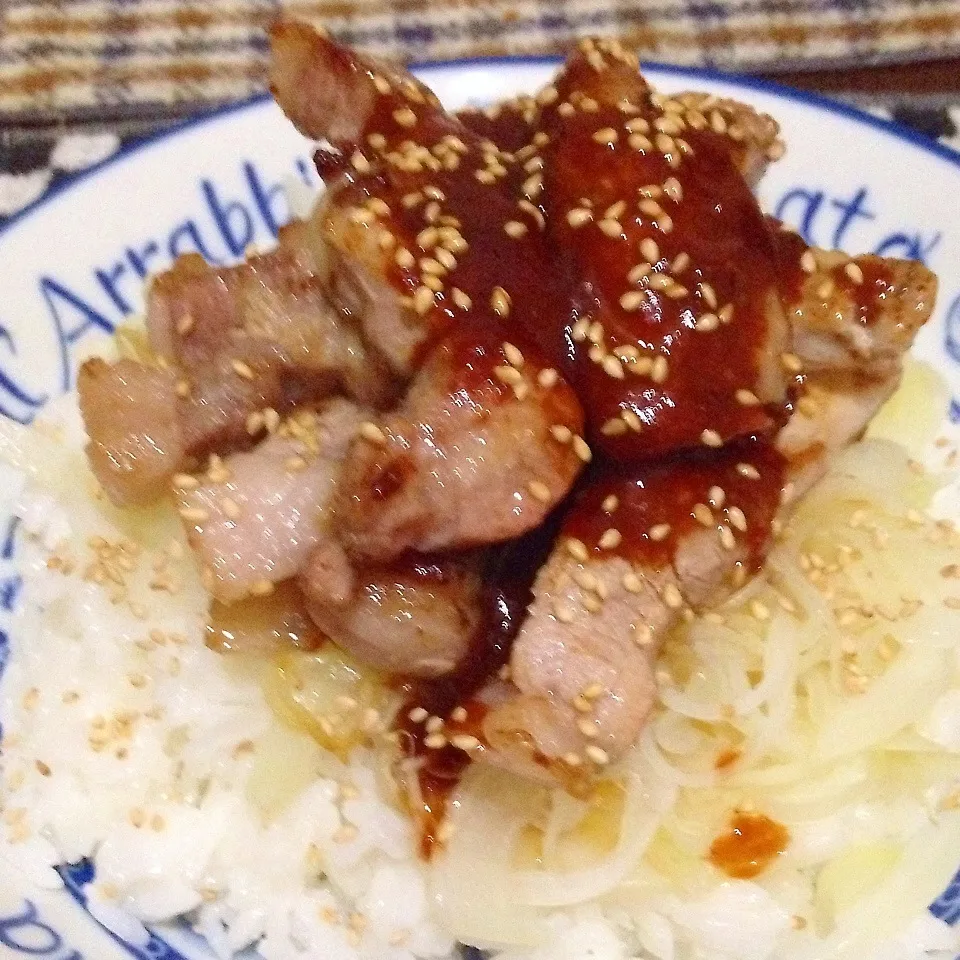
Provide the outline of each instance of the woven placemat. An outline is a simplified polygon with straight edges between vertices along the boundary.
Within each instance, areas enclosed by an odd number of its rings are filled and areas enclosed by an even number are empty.
[[[321,22],[339,38],[363,49],[407,61],[562,51],[577,37],[594,33],[619,35],[646,59],[747,70],[770,70],[920,60],[960,53],[960,0],[284,0],[56,0],[4,0],[0,5],[0,123],[78,119],[108,110],[119,117],[186,104],[201,107],[244,97],[263,87],[267,26],[281,10]]]

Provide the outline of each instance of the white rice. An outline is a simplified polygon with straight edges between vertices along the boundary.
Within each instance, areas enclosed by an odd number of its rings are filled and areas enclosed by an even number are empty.
[[[83,439],[72,399],[47,415],[58,427],[27,438],[4,426],[0,453],[20,467],[0,476],[22,522],[16,564],[25,580],[11,625],[12,649],[0,686],[0,717],[3,721],[0,854],[38,885],[57,886],[56,864],[92,857],[97,878],[89,890],[91,912],[102,924],[130,942],[144,942],[147,926],[186,917],[222,959],[253,946],[267,960],[322,957],[326,960],[405,960],[450,956],[464,931],[495,929],[485,904],[516,910],[487,941],[501,960],[701,960],[763,960],[780,955],[795,960],[908,960],[953,955],[960,947],[956,932],[917,907],[898,928],[871,939],[868,907],[861,924],[846,927],[849,942],[797,932],[795,916],[810,908],[811,882],[799,880],[804,856],[811,864],[845,850],[850,837],[895,836],[907,846],[943,842],[929,815],[951,784],[922,804],[853,805],[806,822],[794,835],[791,854],[801,866],[765,881],[729,880],[692,892],[647,888],[635,862],[677,801],[678,787],[662,783],[647,797],[655,813],[622,842],[623,877],[596,899],[587,895],[602,874],[577,875],[587,898],[579,903],[570,881],[484,872],[484,855],[503,841],[495,819],[469,869],[425,865],[418,857],[415,826],[382,797],[374,754],[358,748],[344,764],[302,735],[277,722],[258,683],[202,644],[206,599],[172,514],[138,518],[136,530],[97,494],[81,453]],[[93,582],[91,537],[114,542],[127,534],[150,542],[119,584]],[[950,689],[916,725],[917,733],[948,754],[960,753],[960,689]],[[663,763],[664,750],[693,749],[697,742],[680,711],[651,730],[643,763]],[[290,784],[267,783],[279,795],[263,801],[264,762],[269,771],[296,771]],[[699,694],[690,688],[672,691],[680,709]],[[856,777],[858,757],[853,756],[840,774]]]

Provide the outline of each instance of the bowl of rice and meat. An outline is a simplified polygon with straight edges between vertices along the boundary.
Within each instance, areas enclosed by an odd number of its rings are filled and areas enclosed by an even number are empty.
[[[271,93],[314,150],[324,192],[280,231],[277,245],[225,267],[188,253],[149,280],[144,320],[124,324],[80,364],[75,388],[28,426],[0,422],[0,453],[17,489],[19,591],[0,688],[2,855],[69,877],[82,864],[85,907],[122,941],[145,945],[157,924],[185,923],[216,957],[447,958],[467,948],[501,960],[765,960],[954,957],[958,932],[925,909],[952,879],[960,849],[960,538],[950,518],[950,441],[936,437],[946,389],[935,372],[907,355],[935,306],[938,279],[921,261],[820,249],[760,209],[753,188],[785,150],[774,118],[716,93],[657,93],[617,41],[582,40],[547,86],[487,108],[450,111],[410,72],[357,55],[309,24],[284,19],[272,29]]]

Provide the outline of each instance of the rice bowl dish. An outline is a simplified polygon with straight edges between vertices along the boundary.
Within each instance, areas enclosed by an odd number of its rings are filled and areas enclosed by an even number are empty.
[[[303,445],[276,455],[301,480],[338,443],[368,444],[376,452],[401,431],[394,400],[383,400],[347,351],[338,388],[254,422],[257,447],[223,453],[167,475],[174,495],[118,507],[83,451],[98,435],[69,396],[28,432],[4,425],[1,451],[18,486],[23,586],[13,649],[2,679],[4,855],[38,876],[55,865],[91,858],[97,875],[88,890],[93,915],[134,943],[148,925],[186,917],[221,957],[255,946],[263,957],[447,957],[464,942],[502,958],[751,957],[910,957],[957,950],[956,933],[924,911],[956,868],[960,720],[955,625],[960,598],[954,526],[930,505],[949,478],[953,447],[936,433],[943,388],[925,368],[908,368],[905,383],[863,441],[845,442],[777,524],[758,571],[715,602],[681,599],[649,662],[656,694],[623,747],[594,706],[606,695],[581,682],[571,716],[600,724],[600,734],[562,748],[529,771],[484,725],[510,698],[486,700],[481,717],[467,700],[435,713],[422,690],[451,669],[438,642],[396,668],[398,643],[370,650],[362,619],[329,602],[322,613],[287,596],[287,572],[266,589],[257,575],[237,593],[235,573],[207,562],[200,526],[219,508],[225,524],[242,522],[222,494],[267,443]],[[456,608],[472,624],[476,546],[437,545],[432,527],[413,549],[458,559],[428,582],[458,589]],[[715,497],[700,500],[734,537],[754,520],[733,473]],[[385,517],[351,524],[350,561],[381,571]],[[130,328],[100,352],[98,375],[124,362],[153,366],[142,329]],[[538,527],[562,498],[554,488],[565,471],[586,471],[568,425],[570,455],[545,482],[552,500],[525,481]],[[581,433],[613,460],[634,427],[607,429],[608,414]],[[456,765],[449,791],[430,796],[423,757],[431,749]],[[610,517],[640,508],[597,483],[596,501]],[[611,604],[602,589],[581,575],[577,604]],[[522,347],[498,363],[527,376],[535,353]],[[595,532],[596,549],[616,553],[609,531],[629,528],[613,519]],[[518,679],[496,664],[497,695]],[[552,598],[551,621],[567,627],[565,607]],[[359,416],[338,401],[338,392],[366,410]],[[503,314],[506,300],[493,294],[490,309]],[[925,443],[936,467],[919,466]],[[520,404],[515,376],[503,383]],[[647,655],[653,640],[630,640]],[[720,446],[740,443],[726,428]],[[594,551],[589,530],[575,539]],[[667,609],[674,592],[658,587]],[[529,231],[538,220],[520,208]]]

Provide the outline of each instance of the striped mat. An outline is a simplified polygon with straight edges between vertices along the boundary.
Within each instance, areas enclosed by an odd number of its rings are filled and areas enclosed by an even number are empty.
[[[285,0],[32,0],[0,0],[0,125],[134,113],[190,104],[200,107],[243,97],[262,87],[265,67],[265,28],[281,9],[325,23],[337,37],[364,49],[406,60],[443,59],[503,54],[559,52],[574,38],[591,33],[618,34],[648,59],[747,70],[768,70],[921,60],[960,53],[960,0]]]

